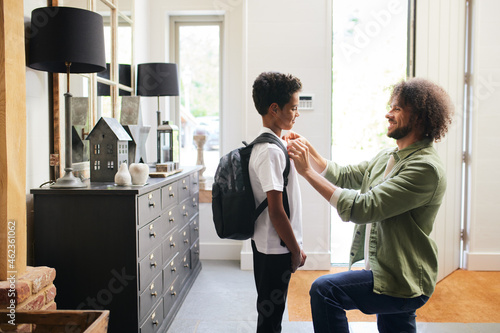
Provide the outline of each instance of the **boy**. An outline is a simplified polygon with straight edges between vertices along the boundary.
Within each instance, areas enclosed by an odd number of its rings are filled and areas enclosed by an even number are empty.
[[[277,145],[268,143],[254,144],[249,163],[249,169],[250,181],[257,206],[267,198],[268,202],[268,207],[259,217],[256,222],[252,243],[255,281],[258,295],[257,302],[258,319],[257,326],[257,332],[281,332],[281,323],[286,301],[287,291],[291,273],[295,272],[297,268],[304,265],[306,257],[302,249],[301,199],[297,173],[291,161],[288,178],[287,193],[290,216],[288,217],[283,204],[283,174],[286,164],[286,157]],[[290,130],[299,114],[298,109],[299,100],[298,95],[302,85],[299,79],[290,75],[273,72],[266,72],[259,75],[253,85],[253,98],[256,109],[262,117],[263,128],[260,133],[271,133],[281,138],[283,130]],[[282,140],[285,147],[287,143]]]

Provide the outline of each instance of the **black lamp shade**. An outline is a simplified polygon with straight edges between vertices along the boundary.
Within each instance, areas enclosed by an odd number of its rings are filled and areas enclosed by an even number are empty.
[[[57,73],[67,73],[66,62],[71,62],[70,73],[89,73],[100,72],[106,69],[103,24],[102,16],[94,12],[82,9],[69,7],[45,7],[32,10],[29,58],[29,67],[38,70]]]
[[[131,87],[131,65],[127,64],[119,64],[119,83],[126,86]],[[99,82],[97,84],[97,96],[110,96],[110,85]],[[108,62],[106,65],[106,70],[97,74],[97,76],[110,80],[110,65]],[[131,94],[130,92],[125,90],[119,89],[119,96],[130,96]]]
[[[144,96],[179,96],[179,85],[177,69],[177,64],[173,63],[146,63],[138,65],[137,82],[137,95]]]

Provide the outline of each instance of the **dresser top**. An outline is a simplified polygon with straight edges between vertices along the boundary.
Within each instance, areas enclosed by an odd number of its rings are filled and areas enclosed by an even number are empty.
[[[66,189],[45,187],[41,188],[35,188],[30,190],[30,194],[55,195],[53,194],[76,195],[93,195],[91,194],[106,195],[112,194],[115,195],[140,195],[175,182],[202,169],[202,166],[181,166],[182,171],[179,172],[164,178],[161,177],[157,178],[149,177],[145,185],[135,185],[123,186],[117,185],[113,182],[91,182],[87,179],[84,183],[88,186],[83,188],[70,188]]]

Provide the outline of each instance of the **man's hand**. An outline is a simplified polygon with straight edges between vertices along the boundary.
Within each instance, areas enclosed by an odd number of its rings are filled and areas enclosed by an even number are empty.
[[[308,143],[307,139],[299,134],[295,132],[291,131],[288,131],[287,134],[282,137],[282,139],[286,141],[288,144],[293,140],[299,140],[303,142],[303,143],[307,145]]]
[[[299,140],[290,140],[288,147],[288,153],[290,157],[294,162],[297,172],[303,176],[307,171],[311,169],[311,165],[309,161],[309,150],[308,146]]]
[[[300,267],[304,266],[307,256],[302,249],[301,249],[299,253],[292,253],[292,257],[291,268],[292,273],[296,272],[296,270]]]

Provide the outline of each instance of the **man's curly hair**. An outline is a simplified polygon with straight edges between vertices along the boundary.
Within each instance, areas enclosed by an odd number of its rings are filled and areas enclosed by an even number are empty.
[[[272,103],[278,103],[279,108],[283,108],[285,104],[289,103],[292,95],[302,89],[302,83],[299,79],[289,74],[284,74],[276,72],[263,72],[254,80],[252,95],[256,109],[262,115],[266,115],[268,111],[269,107]]]
[[[394,98],[405,106],[410,106],[410,111],[416,122],[421,124],[424,136],[428,137],[437,142],[441,140],[447,132],[452,120],[454,112],[454,107],[448,94],[443,88],[432,82],[421,78],[413,78],[406,81],[402,81],[394,86],[389,102],[393,102]]]

